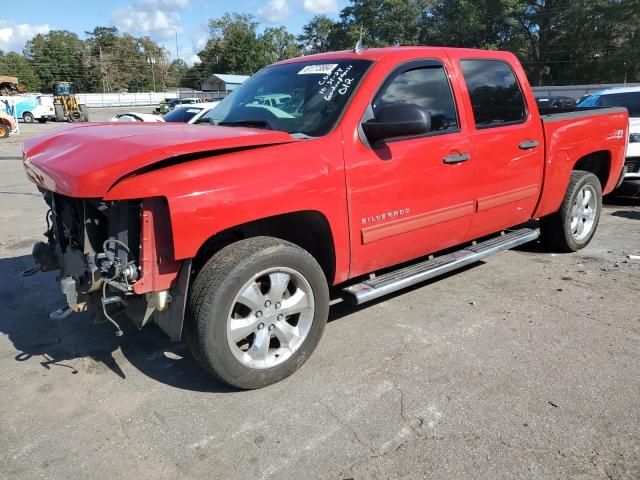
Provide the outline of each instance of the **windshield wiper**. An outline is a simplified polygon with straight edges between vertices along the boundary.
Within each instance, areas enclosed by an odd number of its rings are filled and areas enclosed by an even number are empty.
[[[315,138],[307,134],[300,132],[294,132],[289,134],[296,139],[308,139]]]
[[[241,126],[259,128],[263,128],[271,130],[276,130],[271,122],[264,120],[241,120],[239,121],[227,121],[219,122],[217,126]]]

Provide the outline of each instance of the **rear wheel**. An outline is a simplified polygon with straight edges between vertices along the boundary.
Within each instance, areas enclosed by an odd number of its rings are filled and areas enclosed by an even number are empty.
[[[82,104],[78,106],[82,115],[82,121],[85,122],[89,122],[89,113],[88,108],[86,105]]]
[[[552,215],[541,219],[540,224],[543,242],[552,248],[567,252],[577,251],[585,247],[591,240],[598,226],[602,204],[602,192],[599,179],[593,174],[588,171],[573,171],[566,194],[559,211]]]
[[[83,116],[81,112],[78,110],[72,110],[74,111],[69,111],[68,115],[69,121],[74,122],[80,122],[83,120]]]
[[[313,257],[304,250],[289,242],[269,237],[256,237],[234,243],[217,252],[202,268],[193,283],[187,309],[185,332],[187,343],[200,364],[218,379],[234,387],[245,389],[259,388],[284,379],[301,367],[317,346],[325,327],[329,308],[328,286],[323,271]]]
[[[32,113],[28,112],[24,112],[22,118],[25,123],[33,123],[35,120],[35,118]]]
[[[0,124],[0,139],[8,138],[10,133],[10,128],[6,125],[4,124]]]

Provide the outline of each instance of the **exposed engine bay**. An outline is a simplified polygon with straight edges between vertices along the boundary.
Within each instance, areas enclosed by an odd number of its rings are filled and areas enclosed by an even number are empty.
[[[116,335],[122,335],[122,330],[115,316],[125,314],[139,327],[145,325],[155,313],[167,310],[172,300],[169,289],[153,292],[146,288],[144,294],[134,288],[142,278],[141,256],[143,213],[143,202],[139,200],[108,202],[98,199],[80,199],[67,197],[47,190],[41,189],[49,210],[46,216],[47,223],[46,242],[40,242],[34,245],[32,253],[37,266],[24,274],[28,275],[41,271],[60,270],[59,281],[69,309],[73,312],[91,311],[96,324],[108,319],[116,328]]]

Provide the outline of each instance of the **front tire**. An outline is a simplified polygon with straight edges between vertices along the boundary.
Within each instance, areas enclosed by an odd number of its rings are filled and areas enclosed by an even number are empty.
[[[329,309],[329,296],[327,282],[322,269],[311,255],[294,244],[271,237],[254,237],[231,244],[214,254],[198,273],[192,285],[186,314],[185,336],[196,360],[208,371],[223,382],[240,389],[255,389],[275,383],[289,376],[304,364],[316,347],[325,328]]]
[[[63,105],[60,103],[55,103],[54,106],[55,117],[55,121],[60,122],[62,122],[66,120],[66,118]]]
[[[602,188],[599,180],[593,173],[577,170],[572,172],[569,185],[559,211],[540,220],[541,238],[544,244],[553,249],[565,252],[575,252],[587,246],[593,237],[598,226],[602,205]]]

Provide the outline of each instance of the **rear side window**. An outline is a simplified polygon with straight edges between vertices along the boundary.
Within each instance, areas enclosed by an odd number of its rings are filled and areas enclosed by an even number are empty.
[[[607,107],[623,107],[627,108],[630,117],[640,117],[640,92],[629,92],[625,93],[609,94],[600,96],[596,106]]]
[[[385,85],[373,101],[374,115],[381,107],[396,103],[409,103],[417,105],[427,110],[431,116],[432,132],[437,133],[444,133],[458,130],[458,125],[455,104],[448,78],[443,65],[410,69],[400,73],[391,79],[389,83]]]
[[[522,123],[526,117],[526,106],[522,92],[511,68],[505,62],[498,60],[464,60],[460,63],[471,101],[476,128],[480,129],[496,127],[508,124]]]

